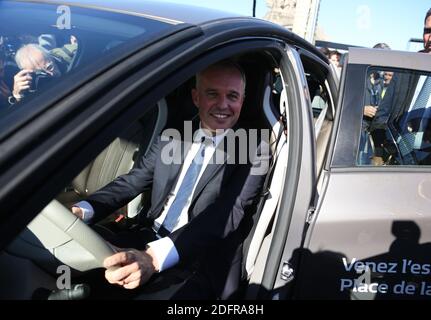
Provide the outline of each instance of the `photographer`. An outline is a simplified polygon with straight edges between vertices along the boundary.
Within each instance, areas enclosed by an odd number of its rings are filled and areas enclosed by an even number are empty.
[[[14,77],[14,82],[12,95],[8,99],[9,103],[12,105],[20,101],[25,97],[32,93],[36,92],[42,79],[56,77],[60,76],[60,71],[55,61],[45,49],[36,44],[28,44],[21,47],[17,52],[15,56],[15,60],[18,66],[21,70]]]

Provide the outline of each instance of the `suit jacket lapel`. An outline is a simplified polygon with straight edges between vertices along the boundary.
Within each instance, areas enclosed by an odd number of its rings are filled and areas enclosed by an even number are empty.
[[[195,200],[205,187],[213,178],[217,174],[218,174],[220,170],[227,167],[227,159],[233,155],[228,155],[228,149],[226,145],[226,136],[223,141],[218,145],[210,161],[202,175],[197,185],[192,198],[192,202]]]

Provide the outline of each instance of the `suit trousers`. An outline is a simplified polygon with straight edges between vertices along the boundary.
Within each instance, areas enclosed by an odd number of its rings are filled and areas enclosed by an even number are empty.
[[[105,269],[100,269],[92,270],[74,279],[74,283],[87,283],[90,287],[90,300],[129,300],[133,299],[146,300],[160,300],[177,299],[176,295],[179,294],[178,298],[185,299],[193,299],[204,296],[201,295],[208,291],[205,285],[199,284],[201,294],[196,296],[195,280],[192,286],[184,286],[190,278],[196,279],[195,274],[196,266],[185,266],[181,264],[177,266],[156,274],[145,284],[133,290],[129,290],[115,285],[109,284],[104,275]],[[97,232],[106,240],[112,244],[121,248],[132,248],[140,250],[144,250],[147,243],[157,239],[155,233],[151,228],[143,227],[133,231],[127,231],[115,233],[100,225],[94,225],[93,228]]]

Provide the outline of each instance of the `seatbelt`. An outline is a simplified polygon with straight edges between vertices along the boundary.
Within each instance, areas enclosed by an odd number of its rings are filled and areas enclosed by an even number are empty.
[[[278,159],[278,155],[279,143],[281,139],[283,132],[287,137],[287,124],[285,111],[279,120],[280,124],[279,132],[276,140],[276,144],[275,153],[271,160],[271,164],[263,186],[263,190],[257,207],[255,215],[253,215],[253,226],[249,234],[245,240],[243,244],[243,254],[242,263],[241,278],[242,280],[247,278],[249,273],[250,268],[254,267],[255,258],[251,262],[248,258],[250,248],[253,242],[254,236],[265,204],[268,197],[271,193],[268,185],[272,179],[275,171],[274,169],[276,165]],[[274,212],[278,202],[278,200],[274,207]],[[262,231],[266,233],[266,228]],[[269,221],[268,225],[271,223]],[[283,147],[282,145],[281,151]],[[273,212],[271,215],[273,216]]]

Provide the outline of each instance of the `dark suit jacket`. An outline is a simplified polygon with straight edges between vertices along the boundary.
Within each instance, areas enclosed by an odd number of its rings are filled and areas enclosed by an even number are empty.
[[[376,129],[384,129],[390,121],[399,120],[402,115],[407,112],[413,98],[419,78],[418,75],[410,73],[396,73],[390,83],[385,94],[384,98],[381,102],[375,117],[372,122],[371,126],[371,130]]]
[[[254,161],[249,161],[243,164],[238,163],[208,164],[195,190],[189,209],[189,223],[168,236],[173,240],[181,261],[193,260],[208,248],[215,245],[237,228],[242,217],[259,193],[266,175],[250,175],[253,166],[261,166],[260,162],[265,156],[268,161],[268,152],[264,152],[263,156]],[[160,136],[145,157],[141,158],[138,165],[127,174],[119,177],[115,180],[86,199],[94,208],[96,221],[124,206],[131,200],[148,188],[152,188],[151,206],[145,216],[151,224],[160,215],[171,191],[174,187],[178,178],[184,158],[187,153],[191,143],[182,139],[164,139]],[[178,160],[175,164],[165,163],[161,158],[170,150],[174,159]],[[218,148],[222,148],[227,144],[220,144]],[[236,156],[240,155],[237,148]]]

